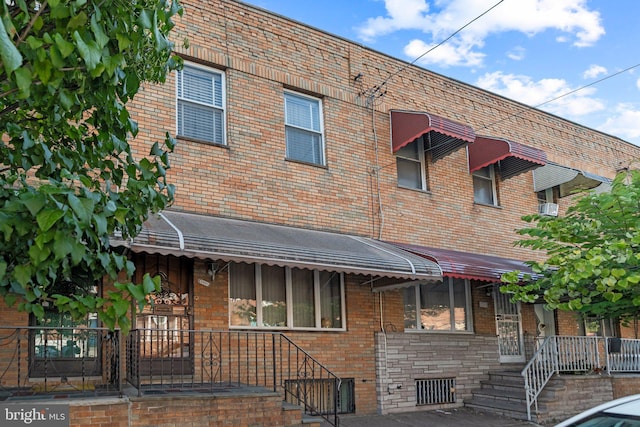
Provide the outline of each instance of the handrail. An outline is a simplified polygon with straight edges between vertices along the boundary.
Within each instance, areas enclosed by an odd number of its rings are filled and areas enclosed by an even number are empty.
[[[526,399],[527,413],[527,419],[531,422],[531,406],[535,403],[537,412],[537,397],[551,378],[557,371],[556,358],[549,356],[553,350],[555,342],[554,336],[546,337],[536,352],[530,360],[525,366],[521,372],[524,379],[524,383]]]
[[[281,346],[293,347],[296,353],[295,380],[290,369],[292,365],[288,365],[288,380],[281,377],[280,385],[285,389],[285,401],[292,399],[305,406],[305,411],[312,415],[319,415],[334,426],[339,426],[338,407],[338,397],[341,384],[341,380],[314,358],[284,335],[278,334]]]
[[[127,381],[138,389],[139,395],[149,392],[160,392],[164,389],[193,389],[212,393],[224,387],[264,387],[284,394],[284,401],[303,406],[306,413],[321,417],[334,426],[339,424],[338,411],[338,399],[341,382],[339,378],[308,353],[280,332],[148,329],[133,329],[127,338],[126,352],[127,368]]]
[[[527,418],[531,422],[531,408],[534,404],[537,412],[537,398],[554,374],[562,372],[584,372],[603,367],[600,349],[603,337],[569,336],[550,336],[545,339],[521,372],[524,379],[527,410]],[[604,347],[605,352],[609,351]]]

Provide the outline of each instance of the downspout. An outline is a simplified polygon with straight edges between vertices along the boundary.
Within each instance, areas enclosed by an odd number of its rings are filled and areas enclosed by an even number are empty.
[[[172,227],[177,234],[179,242],[179,246],[180,250],[184,250],[185,247],[183,234],[180,229],[173,224],[166,216],[161,213],[157,214],[171,227]]]

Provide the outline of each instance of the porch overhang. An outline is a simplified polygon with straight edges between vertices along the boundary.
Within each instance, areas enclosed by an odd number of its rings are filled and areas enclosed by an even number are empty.
[[[424,112],[391,110],[391,130],[392,148],[393,154],[417,138],[424,137],[425,141],[424,145],[426,150],[431,152],[431,159],[433,163],[449,154],[474,142],[475,134],[471,127],[448,119]]]
[[[558,186],[561,198],[583,190],[593,189],[602,185],[608,189],[613,180],[588,172],[551,163],[546,164],[546,165],[535,170],[533,174],[534,184],[534,191],[541,191]]]
[[[323,270],[407,280],[440,280],[442,276],[439,266],[434,262],[384,242],[360,236],[334,233],[262,223],[172,211],[166,211],[152,216],[145,222],[139,235],[128,241],[114,237],[110,244],[115,247],[126,247],[134,253],[143,253],[182,256],[191,258],[253,263]]]
[[[423,257],[437,263],[440,267],[444,277],[449,277],[481,281],[493,283],[500,282],[502,274],[513,271],[520,271],[520,275],[529,274],[535,278],[537,276],[528,265],[523,262],[518,260],[494,256],[416,245],[403,243],[389,242],[399,248]]]
[[[498,164],[501,178],[504,180],[528,171],[534,169],[538,168],[546,164],[546,153],[539,149],[505,139],[482,136],[477,136],[473,144],[468,146],[468,152],[469,166],[470,174],[492,164]]]

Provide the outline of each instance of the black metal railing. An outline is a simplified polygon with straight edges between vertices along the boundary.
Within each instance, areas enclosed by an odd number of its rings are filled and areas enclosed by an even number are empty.
[[[283,400],[303,406],[306,413],[323,418],[333,425],[338,425],[338,398],[340,386],[340,379],[283,334],[275,332],[145,329],[134,329],[127,338],[126,349],[127,381],[138,389],[139,394],[153,394],[184,390],[214,393],[227,388],[262,387],[283,394]]]
[[[35,326],[31,327],[0,327],[0,399],[22,396],[51,395],[93,395],[122,394],[122,383],[120,379],[120,332],[101,328],[77,327],[52,327]]]

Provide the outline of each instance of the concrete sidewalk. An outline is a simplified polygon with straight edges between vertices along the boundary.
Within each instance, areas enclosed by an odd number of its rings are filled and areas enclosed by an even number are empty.
[[[340,416],[340,427],[447,427],[451,426],[456,427],[521,427],[526,426],[530,427],[539,425],[534,423],[502,416],[487,412],[480,411],[469,408],[462,407],[457,409],[413,412],[384,415],[362,416],[353,415],[355,416],[344,415]]]

